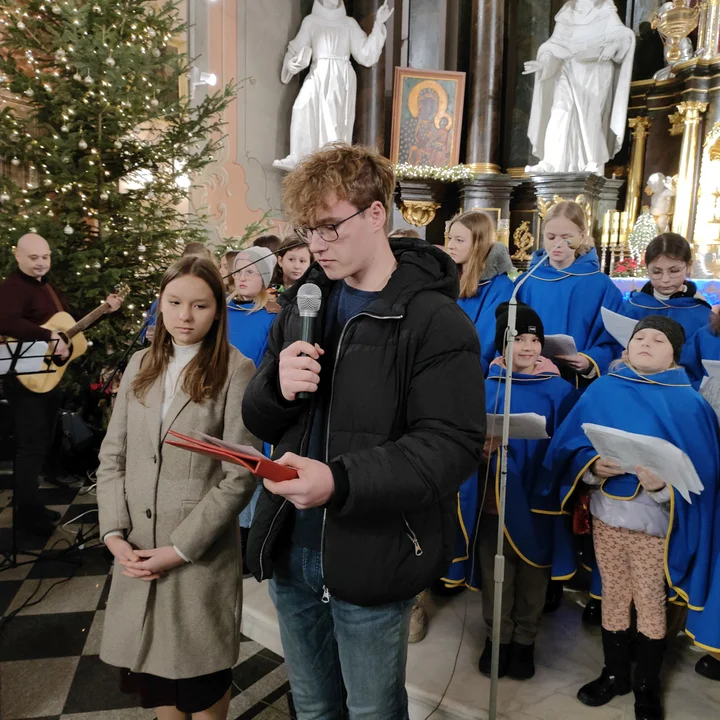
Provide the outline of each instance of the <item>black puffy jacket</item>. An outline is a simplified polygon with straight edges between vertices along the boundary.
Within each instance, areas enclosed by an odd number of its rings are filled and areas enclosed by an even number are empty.
[[[327,592],[356,605],[373,606],[413,597],[446,571],[450,561],[457,527],[457,494],[459,487],[478,466],[485,437],[484,383],[475,328],[456,302],[460,286],[455,264],[442,250],[420,241],[402,239],[390,242],[399,265],[380,294],[361,314],[349,320],[342,333],[334,360],[335,370],[327,416],[327,453],[337,490],[324,512],[321,567]],[[325,302],[333,285],[319,266],[313,265],[299,282],[280,298],[284,307],[272,327],[266,355],[245,393],[242,408],[244,421],[252,433],[275,446],[275,458],[289,452],[306,455],[314,407],[312,401],[287,403],[278,391],[278,355],[282,349],[300,338],[300,320],[295,300],[299,286],[306,281],[320,286]],[[258,502],[248,544],[247,563],[258,581],[273,576],[273,559],[288,543],[290,503],[263,490]]]

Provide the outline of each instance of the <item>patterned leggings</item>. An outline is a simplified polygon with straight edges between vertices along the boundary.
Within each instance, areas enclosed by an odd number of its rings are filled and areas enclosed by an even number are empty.
[[[664,539],[651,536],[645,533],[612,527],[593,517],[593,531],[595,554],[603,585],[602,608],[602,627],[610,631],[622,631],[630,628],[630,608],[633,601],[637,612],[637,627],[642,634],[651,639],[664,639],[666,632],[666,593],[664,567]]]

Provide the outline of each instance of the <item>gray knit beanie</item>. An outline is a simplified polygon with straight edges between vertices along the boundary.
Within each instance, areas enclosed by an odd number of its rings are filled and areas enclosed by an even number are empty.
[[[234,270],[238,270],[246,266],[250,263],[255,263],[254,267],[260,274],[262,278],[264,287],[267,288],[270,284],[275,267],[277,263],[277,258],[268,248],[253,246],[240,251],[236,257],[234,263]]]

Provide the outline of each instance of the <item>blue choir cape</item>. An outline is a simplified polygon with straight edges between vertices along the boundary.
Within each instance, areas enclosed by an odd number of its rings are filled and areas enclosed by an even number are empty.
[[[692,495],[690,505],[670,486],[670,521],[665,550],[665,574],[672,600],[678,596],[686,603],[700,642],[710,632],[720,632],[720,578],[714,568],[717,564],[720,547],[720,527],[715,523],[717,490],[719,485],[720,459],[717,418],[711,407],[691,386],[685,370],[679,368],[648,376],[643,376],[621,363],[606,376],[595,381],[584,394],[552,439],[545,461],[547,477],[559,479],[559,497],[562,510],[569,510],[571,497],[582,475],[599,456],[581,428],[583,423],[593,423],[626,431],[658,437],[674,444],[689,456],[704,486],[701,495]],[[604,481],[601,491],[614,498],[631,500],[641,489],[636,475],[627,474]],[[571,538],[566,534],[566,544],[554,558],[557,563],[574,561]],[[713,596],[711,591],[716,585],[717,593]]]
[[[481,362],[483,373],[487,374],[489,366],[497,354],[495,343],[496,325],[495,310],[499,304],[509,301],[514,287],[513,283],[506,274],[497,275],[491,279],[480,282],[477,293],[469,298],[460,298],[457,302],[474,323],[479,337],[481,350]]]
[[[720,336],[714,332],[710,325],[706,325],[697,331],[693,336],[688,338],[682,352],[680,364],[685,368],[694,388],[699,389],[702,380],[707,374],[702,364],[702,360],[720,360]]]
[[[634,319],[640,320],[649,315],[660,315],[669,317],[683,326],[688,341],[697,331],[708,324],[712,307],[704,300],[696,297],[681,297],[664,300],[657,299],[654,295],[639,291],[633,291],[627,299],[623,300],[621,314]]]
[[[521,558],[530,565],[543,568],[550,567],[552,561],[555,524],[561,521],[558,498],[543,496],[536,491],[541,485],[543,459],[550,441],[509,440],[508,473],[506,495],[505,537]],[[546,417],[548,434],[552,435],[577,401],[578,394],[575,388],[557,374],[544,373],[536,375],[513,374],[511,408],[513,413],[533,412]],[[483,496],[484,478],[475,473],[461,487],[458,495],[460,526],[452,563],[444,580],[446,585],[479,588],[479,568],[475,568],[475,548],[476,532]],[[490,368],[486,386],[486,408],[488,413],[503,414],[506,369],[494,363]],[[500,450],[490,460],[488,492],[494,492],[499,506],[500,482]],[[489,428],[496,436],[501,434],[501,427]]]
[[[270,328],[277,315],[264,309],[252,312],[254,306],[253,302],[239,303],[232,300],[227,303],[228,317],[228,339],[231,344],[255,364],[256,368],[260,365],[266,349]]]
[[[156,298],[151,305],[146,314],[145,324],[142,330],[140,337],[141,344],[145,341],[148,329],[156,325],[159,306],[159,298]]]
[[[620,314],[622,305],[622,295],[608,276],[601,272],[596,249],[592,250],[586,254],[577,258],[571,266],[563,270],[554,269],[546,260],[519,289],[517,298],[532,307],[539,315],[543,323],[545,335],[565,334],[573,337],[579,352],[590,360],[598,375],[603,374],[611,361],[621,355],[623,349],[605,329],[601,314],[601,306]],[[547,256],[543,249],[534,253],[531,263],[532,268]],[[517,285],[525,274],[516,279]]]

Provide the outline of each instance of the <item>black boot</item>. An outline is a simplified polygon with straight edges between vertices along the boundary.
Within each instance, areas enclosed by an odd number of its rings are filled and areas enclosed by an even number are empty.
[[[522,645],[516,642],[512,642],[510,646],[509,659],[507,670],[507,675],[511,678],[518,680],[527,680],[533,677],[535,673],[534,654],[534,644],[528,645]]]
[[[50,537],[54,534],[56,527],[52,520],[45,514],[43,506],[18,506],[16,510],[15,518],[18,528],[37,536],[44,537]]]
[[[491,673],[492,643],[488,637],[485,644],[484,650],[479,660],[479,671],[484,675],[489,677]],[[507,672],[509,662],[510,650],[510,644],[501,644],[499,654],[499,668],[498,677],[501,678],[505,676]]]
[[[633,686],[635,698],[635,720],[662,720],[663,712],[660,691],[660,672],[663,658],[665,643],[664,639],[654,640],[646,637],[642,633],[638,633],[636,643],[637,662]]]
[[[709,655],[704,655],[697,663],[694,670],[699,674],[709,679],[713,680],[720,681],[720,661]]]
[[[583,686],[578,692],[577,696],[580,701],[586,705],[595,707],[604,705],[617,696],[629,693],[631,689],[630,674],[630,664],[628,650],[629,635],[628,631],[609,631],[603,628],[602,633],[605,666],[599,678]]]
[[[559,608],[563,595],[563,583],[560,581],[550,580],[547,587],[545,603],[543,613],[547,614],[555,612]]]
[[[584,609],[582,616],[582,622],[589,626],[600,627],[602,623],[602,606],[600,600],[591,597]]]

